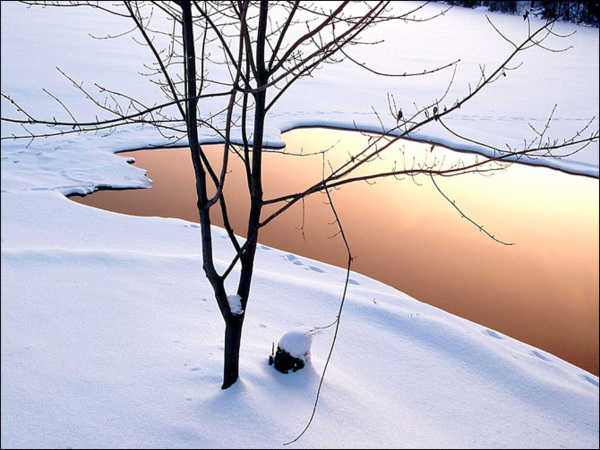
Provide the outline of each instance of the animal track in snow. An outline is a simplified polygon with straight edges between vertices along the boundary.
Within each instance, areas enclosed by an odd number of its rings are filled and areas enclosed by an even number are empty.
[[[312,265],[313,266],[308,266],[297,256],[293,254],[285,254],[284,257],[291,263],[297,266],[300,266],[307,270],[311,270],[317,273],[324,273],[326,272],[322,269],[316,266]]]
[[[587,381],[597,387],[599,387],[599,381],[587,375],[583,375],[582,377]]]
[[[503,337],[499,334],[492,330],[488,329],[487,329],[482,332],[488,335],[497,339],[503,339]]]
[[[286,254],[285,257],[293,264],[299,266],[304,266],[304,265],[296,255],[290,254]]]
[[[545,356],[541,353],[535,350],[532,350],[531,353],[534,357],[535,356],[540,359],[544,361],[546,361],[550,362],[552,360]]]
[[[310,270],[317,273],[326,273],[326,271],[314,265],[308,266],[297,256],[293,254],[285,254],[284,257],[286,259],[291,263],[297,266],[302,267],[307,270]],[[351,278],[348,281],[349,284],[357,286],[361,286],[361,283]]]

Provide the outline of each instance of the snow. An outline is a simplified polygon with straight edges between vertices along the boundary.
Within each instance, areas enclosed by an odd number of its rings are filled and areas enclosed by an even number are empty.
[[[244,312],[243,308],[241,304],[241,298],[240,296],[236,294],[237,295],[231,295],[227,297],[228,303],[231,311],[233,315],[242,315]]]
[[[312,337],[311,333],[313,329],[306,327],[298,327],[300,328],[293,329],[285,333],[280,339],[277,346],[291,355],[291,356],[301,360],[305,363],[309,361],[312,341]]]
[[[273,341],[300,327],[317,328],[336,320],[346,271],[298,256],[292,263],[286,252],[260,245],[244,329],[240,362],[241,380],[222,392],[223,321],[203,271],[198,224],[176,219],[130,216],[89,208],[66,199],[65,194],[91,192],[100,187],[150,187],[144,172],[114,155],[117,150],[165,144],[165,139],[148,127],[124,129],[108,135],[71,135],[32,142],[2,141],[1,188],[1,448],[279,448],[299,435],[309,419],[335,329],[325,328],[312,342],[310,364],[295,373],[281,374],[267,363]],[[599,448],[599,378],[537,348],[428,305],[362,275],[353,272],[334,350],[320,396],[315,418],[305,435],[290,447],[313,448],[559,448]],[[152,98],[153,92],[134,78],[142,57],[130,41],[92,40],[87,34],[115,34],[126,26],[116,18],[86,8],[28,9],[14,2],[2,2],[2,91],[32,110],[65,115],[41,87],[69,101],[75,112],[93,117],[94,111],[55,70],[56,65],[78,80],[128,88],[142,98]],[[574,48],[562,54],[530,49],[522,67],[494,85],[448,122],[456,129],[501,145],[516,145],[533,132],[527,122],[539,127],[558,102],[551,131],[566,136],[595,116],[594,129],[598,127],[598,30],[560,23],[558,32],[578,31],[565,42]],[[281,131],[297,126],[328,125],[374,129],[381,126],[371,109],[380,110],[383,123],[389,125],[386,90],[406,109],[444,93],[448,73],[421,79],[377,79],[355,67],[337,65],[324,68],[289,91],[270,118],[267,140],[281,145]],[[421,69],[462,58],[454,87],[462,92],[482,61],[489,67],[504,56],[509,46],[489,28],[482,12],[457,8],[435,21],[380,29],[377,33],[397,33],[380,47],[357,47],[355,57],[391,71]],[[529,161],[598,177],[598,143],[564,159]],[[233,254],[223,230],[214,228],[217,269],[225,270]],[[422,129],[412,137],[479,150],[434,127]],[[519,16],[489,15],[509,36],[524,35],[524,22]],[[3,123],[2,136],[18,130]],[[2,100],[2,116],[13,110]]]

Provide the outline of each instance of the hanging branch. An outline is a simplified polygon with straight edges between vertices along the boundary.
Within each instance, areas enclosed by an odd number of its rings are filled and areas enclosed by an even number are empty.
[[[320,380],[311,414],[309,419],[305,427],[299,435],[291,441],[283,444],[289,445],[299,440],[306,432],[310,426],[315,416],[318,403],[326,372],[330,362],[339,331],[341,316],[345,301],[348,289],[351,271],[351,267],[353,260],[348,242],[341,222],[337,212],[334,206],[333,201],[328,188],[324,189],[328,199],[328,203],[334,215],[335,221],[337,225],[345,246],[348,258],[347,261],[346,274],[343,291],[335,324],[334,334],[329,351]]]
[[[456,205],[456,201],[450,199],[441,189],[436,182],[434,176],[431,174],[429,174],[432,182],[435,187],[445,200],[451,205],[460,213],[461,217],[467,220],[493,240],[503,245],[510,246],[514,245],[514,243],[505,242],[497,238],[486,230],[484,228],[482,225],[480,225],[472,219],[466,214]]]

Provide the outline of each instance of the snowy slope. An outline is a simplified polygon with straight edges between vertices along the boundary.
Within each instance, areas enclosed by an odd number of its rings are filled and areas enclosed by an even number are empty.
[[[113,154],[114,150],[162,143],[150,130],[126,130],[107,137],[80,136],[27,143],[2,141],[1,177],[1,430],[2,448],[277,448],[297,437],[308,421],[333,334],[331,327],[314,336],[310,360],[306,368],[285,376],[267,364],[271,348],[290,328],[324,326],[335,320],[346,273],[341,269],[262,246],[259,251],[242,346],[240,382],[221,392],[223,322],[201,269],[198,225],[183,220],[126,216],[72,203],[63,194],[92,191],[101,185],[117,187],[150,186],[142,170],[129,165]],[[599,448],[599,378],[548,353],[425,304],[361,275],[353,274],[335,349],[325,381],[314,421],[304,437],[290,447],[315,448],[558,448]],[[90,10],[26,10],[20,5],[2,2],[2,91],[40,108],[55,107],[38,89],[51,85],[53,93],[69,94],[69,85],[57,79],[52,67],[64,64],[86,80],[97,73],[123,84],[136,60],[121,47],[120,51],[96,50],[104,45],[85,37],[88,26],[105,30],[114,26],[107,18],[82,22]],[[312,79],[315,96],[300,98],[300,92],[290,92],[288,103],[275,113],[269,138],[279,140],[279,131],[298,124],[331,122],[348,124],[362,116],[366,127],[371,123],[369,93],[350,99],[328,68],[322,80]],[[572,99],[561,123],[576,123],[597,113],[598,31],[579,28],[568,64],[554,74],[559,100]],[[542,117],[547,110],[542,94],[521,106],[493,104],[497,94],[482,98],[483,106],[455,120],[464,127],[476,117],[480,133],[495,131],[501,140],[512,139],[509,131],[525,117]],[[481,12],[455,10],[443,18],[439,40],[451,33],[465,40],[463,20],[480,26]],[[598,144],[579,159],[556,162],[598,175]],[[231,254],[223,232],[215,228],[216,248],[223,269]],[[549,63],[535,58],[529,65],[544,74]],[[507,24],[521,25],[518,18],[497,18]],[[429,130],[430,138],[447,139]],[[482,120],[493,109],[495,119]],[[414,86],[416,95],[428,86]],[[85,111],[85,102],[73,101]],[[467,52],[464,41],[457,49]]]

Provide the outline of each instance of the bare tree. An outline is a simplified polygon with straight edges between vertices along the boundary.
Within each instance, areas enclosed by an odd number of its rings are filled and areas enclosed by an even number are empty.
[[[124,2],[118,4],[99,2],[22,2],[31,5],[86,6],[99,9],[131,21],[130,34],[134,35],[152,58],[147,67],[149,81],[161,87],[165,98],[151,106],[125,93],[123,86],[118,91],[101,85],[92,92],[64,74],[107,117],[88,120],[73,115],[61,99],[55,98],[57,106],[69,114],[70,120],[46,119],[23,109],[7,92],[1,95],[15,107],[15,117],[2,117],[2,121],[22,124],[23,135],[2,136],[2,139],[29,139],[84,132],[113,132],[116,128],[133,124],[150,124],[174,142],[183,141],[189,145],[196,179],[197,206],[201,228],[203,269],[211,285],[225,324],[223,390],[235,383],[239,376],[239,356],[245,312],[250,295],[259,231],[293,205],[318,192],[329,194],[329,190],[360,181],[369,181],[384,177],[453,176],[475,172],[483,173],[498,170],[528,154],[552,158],[560,148],[571,154],[598,139],[598,130],[583,135],[585,128],[573,136],[556,140],[549,137],[546,129],[540,130],[520,148],[499,149],[485,143],[478,143],[494,150],[495,157],[448,166],[433,156],[420,163],[406,162],[383,171],[369,172],[366,168],[396,142],[418,129],[436,123],[453,132],[444,120],[509,71],[515,58],[529,48],[540,46],[547,37],[555,35],[552,21],[529,33],[522,42],[514,42],[498,33],[514,47],[501,64],[489,71],[482,67],[480,76],[460,98],[449,100],[446,94],[428,104],[416,105],[411,112],[397,108],[391,95],[388,104],[396,125],[380,135],[371,134],[368,146],[334,166],[323,152],[323,174],[303,190],[274,198],[264,198],[262,170],[265,126],[271,109],[294,83],[305,76],[318,76],[314,71],[323,65],[345,61],[384,76],[410,76],[455,69],[458,61],[414,74],[383,74],[353,59],[349,48],[362,42],[358,39],[368,29],[386,21],[430,21],[434,16],[417,18],[426,3],[400,13],[390,1],[367,2],[271,2],[263,1],[216,1]],[[243,237],[239,239],[230,223],[224,187],[227,181],[230,157],[243,161],[250,205]],[[235,255],[222,273],[216,269],[210,213],[213,208],[219,209]],[[219,165],[210,162],[199,134],[200,129],[210,129],[224,143]],[[210,112],[202,107],[207,99],[221,102],[221,108]],[[237,276],[235,294],[227,293],[225,281]],[[45,132],[33,126],[47,126]]]

